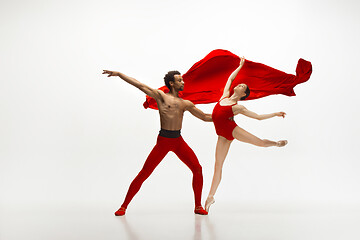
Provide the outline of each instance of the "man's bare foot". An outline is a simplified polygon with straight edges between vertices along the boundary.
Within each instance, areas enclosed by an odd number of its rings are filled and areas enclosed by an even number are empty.
[[[283,146],[287,145],[288,141],[286,140],[281,140],[277,142],[277,147],[285,147]]]
[[[205,209],[208,213],[209,211],[209,209],[211,205],[215,202],[215,200],[213,196],[208,196],[208,197],[205,203]]]

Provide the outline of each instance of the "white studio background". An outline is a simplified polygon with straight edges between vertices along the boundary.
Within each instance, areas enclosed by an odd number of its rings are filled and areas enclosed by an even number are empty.
[[[123,200],[129,185],[140,169],[155,142],[159,127],[158,112],[141,107],[146,95],[118,78],[107,78],[101,74],[103,69],[117,70],[134,77],[155,89],[163,85],[163,76],[167,71],[176,69],[184,73],[197,61],[214,49],[223,48],[251,60],[263,63],[288,73],[295,73],[296,61],[301,57],[313,63],[313,73],[309,81],[296,87],[297,97],[274,96],[242,103],[249,109],[259,113],[284,111],[288,114],[285,119],[275,118],[259,122],[241,116],[235,117],[238,125],[260,137],[276,140],[288,138],[289,144],[286,148],[260,148],[238,142],[233,142],[224,167],[223,179],[217,194],[218,203],[259,204],[331,204],[350,205],[360,202],[358,184],[360,180],[359,167],[359,81],[360,3],[356,1],[183,1],[109,1],[15,1],[3,0],[0,4],[0,65],[1,69],[0,94],[0,208],[41,205],[59,206],[64,204],[111,205],[115,211]],[[131,206],[175,206],[180,203],[192,207],[191,172],[171,152],[155,171],[132,202]],[[203,167],[204,183],[203,200],[209,191],[213,168],[216,136],[212,123],[205,123],[186,112],[182,132],[184,138],[196,153]],[[210,113],[214,104],[197,106],[205,112]]]

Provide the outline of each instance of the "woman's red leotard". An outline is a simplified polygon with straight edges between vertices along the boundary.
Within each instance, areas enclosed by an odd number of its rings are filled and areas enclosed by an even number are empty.
[[[221,106],[219,101],[215,106],[212,113],[212,118],[216,131],[217,135],[224,137],[230,141],[234,139],[232,133],[234,129],[237,125],[233,119],[234,114],[233,113],[232,106],[236,105],[235,104],[226,106]]]

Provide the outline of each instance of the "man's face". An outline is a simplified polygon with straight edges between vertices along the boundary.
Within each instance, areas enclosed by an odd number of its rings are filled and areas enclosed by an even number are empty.
[[[181,75],[174,75],[174,80],[173,85],[174,89],[179,91],[183,91],[184,87],[184,83],[183,79]]]

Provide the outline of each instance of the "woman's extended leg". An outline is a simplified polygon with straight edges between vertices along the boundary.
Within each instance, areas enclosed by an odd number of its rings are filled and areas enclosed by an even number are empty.
[[[286,140],[282,140],[278,141],[277,142],[265,139],[261,139],[248,132],[241,128],[237,126],[236,126],[233,131],[232,134],[234,138],[240,141],[248,143],[261,147],[266,147],[275,146],[282,147],[286,145],[287,143],[287,141]]]
[[[216,147],[215,158],[214,174],[213,176],[211,188],[205,204],[205,208],[207,212],[208,211],[211,204],[215,203],[214,196],[221,180],[223,164],[228,152],[230,146],[232,141],[228,140],[224,137],[218,136],[218,139]]]

